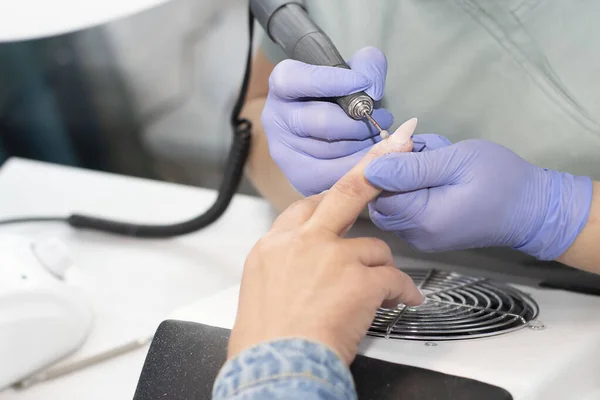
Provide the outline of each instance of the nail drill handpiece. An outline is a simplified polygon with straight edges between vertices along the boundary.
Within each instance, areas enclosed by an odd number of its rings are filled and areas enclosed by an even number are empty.
[[[350,69],[331,40],[309,17],[303,0],[251,0],[251,9],[254,16],[273,41],[279,45],[290,58],[310,64]],[[348,116],[356,120],[366,119],[378,129],[382,138],[389,138],[389,133],[381,128],[371,115],[374,107],[373,99],[364,92],[360,92],[334,99],[337,103],[345,111]]]

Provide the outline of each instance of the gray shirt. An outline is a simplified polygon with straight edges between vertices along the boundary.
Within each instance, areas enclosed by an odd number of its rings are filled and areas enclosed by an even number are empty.
[[[504,145],[536,165],[600,179],[600,26],[597,18],[600,14],[600,1],[523,0],[306,0],[307,6],[313,19],[332,39],[344,57],[349,58],[357,50],[365,46],[375,46],[383,50],[390,62],[384,104],[395,116],[397,125],[412,116],[419,117],[418,133],[432,132],[442,134],[454,142],[470,138],[485,138]],[[275,44],[265,37],[262,48],[275,64],[285,57]]]

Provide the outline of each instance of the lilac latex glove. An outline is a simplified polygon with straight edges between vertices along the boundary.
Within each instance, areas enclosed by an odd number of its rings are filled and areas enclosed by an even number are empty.
[[[350,119],[337,104],[316,99],[337,97],[364,91],[377,101],[383,97],[388,62],[380,50],[370,47],[356,52],[348,63],[352,69],[314,66],[293,60],[285,60],[277,65],[271,75],[269,82],[270,91],[262,115],[262,121],[268,140],[271,156],[295,188],[304,195],[312,195],[328,189],[357,163],[375,143],[381,140],[376,129],[364,121]],[[375,108],[373,118],[386,130],[393,124],[393,116],[385,109]]]
[[[511,247],[543,260],[553,260],[564,254],[587,223],[592,197],[592,179],[535,167],[501,145],[482,140],[470,140],[423,153],[394,153],[377,159],[366,168],[365,175],[370,183],[388,192],[370,204],[370,217],[380,229],[394,232],[418,250],[432,252],[484,247]]]

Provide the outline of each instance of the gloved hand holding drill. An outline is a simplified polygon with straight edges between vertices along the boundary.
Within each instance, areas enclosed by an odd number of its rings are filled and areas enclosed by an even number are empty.
[[[488,141],[474,140],[452,144],[442,136],[428,134],[414,136],[415,148],[412,153],[395,153],[374,161],[364,172],[370,183],[387,192],[369,204],[370,214],[375,224],[383,230],[393,232],[421,251],[442,251],[486,247],[511,247],[544,260],[557,259],[569,249],[588,221],[592,199],[592,179],[539,168],[530,164],[506,148]],[[313,66],[290,60],[280,63],[271,76],[269,96],[262,117],[272,157],[296,189],[306,196],[328,189],[358,162],[365,153],[380,139],[375,129],[365,122],[352,120],[335,104],[314,99],[342,96],[363,90],[377,101],[383,97],[387,67],[386,57],[376,48],[367,48],[357,52],[349,62],[352,70]],[[387,110],[379,108],[372,115],[385,130],[393,124],[393,118]]]
[[[333,98],[363,90],[378,102],[383,96],[388,63],[383,53],[374,48],[366,48],[357,52],[348,63],[353,70],[309,65],[295,60],[286,60],[277,65],[269,80],[270,90],[262,116],[262,122],[268,139],[271,156],[282,170],[295,188],[306,197],[328,189],[357,163],[381,137],[375,127],[365,121],[352,120],[336,103],[314,100],[320,98]],[[431,149],[451,144],[446,139],[437,135],[418,135],[413,138],[415,152],[423,148]],[[393,116],[384,108],[375,108],[373,117],[383,129],[389,129],[393,122]]]

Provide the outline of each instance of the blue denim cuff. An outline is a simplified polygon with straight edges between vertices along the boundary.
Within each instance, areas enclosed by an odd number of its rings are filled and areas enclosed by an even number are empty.
[[[284,339],[261,344],[245,351],[225,364],[218,376],[213,389],[213,400],[232,399],[299,399],[303,398],[320,399],[356,399],[357,397],[352,376],[346,364],[332,351],[321,344],[302,339]]]

